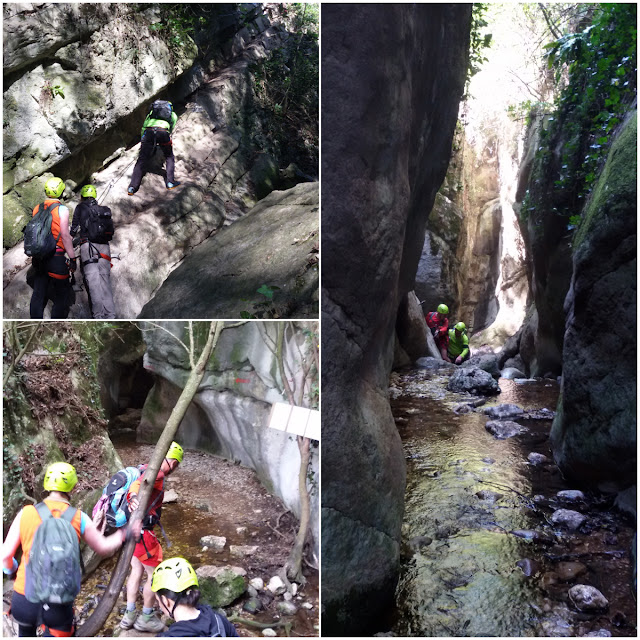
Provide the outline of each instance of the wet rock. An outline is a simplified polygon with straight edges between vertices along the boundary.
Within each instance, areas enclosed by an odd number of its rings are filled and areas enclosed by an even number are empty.
[[[510,532],[511,534],[524,539],[533,541],[541,544],[550,545],[555,543],[555,537],[545,532],[532,530],[514,530]]]
[[[502,378],[507,379],[511,379],[526,378],[526,374],[519,369],[514,367],[505,367],[500,374]]]
[[[424,357],[418,358],[415,362],[415,366],[419,368],[431,370],[439,370],[454,371],[457,367],[455,364],[447,362],[441,359],[437,359],[432,357]]]
[[[486,457],[482,459],[482,463],[483,462],[487,464],[493,464],[495,463],[495,459],[488,457]]]
[[[552,420],[556,416],[555,412],[545,408],[537,410],[532,410],[525,413],[524,415],[527,419],[536,420]]]
[[[271,628],[267,628],[262,630],[262,635],[266,637],[275,637],[277,636],[277,632]]]
[[[518,561],[516,564],[522,571],[525,576],[528,577],[534,576],[540,572],[540,565],[537,561],[527,558]]]
[[[561,499],[569,502],[584,501],[585,497],[584,493],[578,490],[563,490],[557,493],[557,497]]]
[[[408,541],[408,545],[414,552],[419,550],[423,547],[430,545],[432,542],[432,538],[425,536],[417,536]]]
[[[288,591],[283,594],[283,599],[286,601],[292,601],[293,597],[293,595],[289,592]]]
[[[600,591],[594,587],[580,584],[572,587],[569,591],[569,598],[576,608],[580,611],[586,612],[603,611],[607,609],[609,605],[608,601]]]
[[[258,591],[262,591],[265,587],[263,579],[259,577],[255,577],[257,578],[254,578],[249,581],[249,585],[251,586]]]
[[[211,549],[215,552],[221,552],[224,548],[226,544],[226,538],[212,535],[204,536],[200,539],[200,545]]]
[[[520,416],[525,412],[521,407],[513,404],[501,404],[499,405],[490,407],[486,407],[483,411],[484,414],[491,418],[499,420]]]
[[[312,604],[308,602],[304,602],[301,606],[303,608],[309,610],[313,609],[313,604]]]
[[[500,376],[500,370],[498,364],[498,357],[490,353],[477,353],[471,356],[466,362],[462,363],[461,368],[476,368],[488,372],[496,381]]]
[[[230,545],[229,550],[231,555],[237,557],[245,557],[253,555],[257,552],[259,546],[234,545]]]
[[[548,460],[548,457],[543,454],[537,453],[532,451],[527,458],[530,464],[537,466],[545,464]],[[535,496],[534,499],[535,501]]]
[[[283,601],[284,602],[279,602],[277,606],[277,610],[284,615],[292,616],[297,613],[298,608],[295,604],[291,602]]]
[[[557,573],[551,571],[543,574],[541,581],[542,587],[546,589],[551,586],[556,584],[560,581]]]
[[[453,410],[457,415],[461,415],[473,412],[474,408],[467,404],[459,404],[454,406]]]
[[[533,499],[534,503],[539,504],[547,502],[547,498],[543,495],[538,494],[533,496]]]
[[[508,421],[490,421],[485,424],[485,429],[495,437],[498,439],[506,439],[523,433],[527,431],[525,427],[515,422],[506,420]]]
[[[500,388],[496,380],[490,374],[483,370],[476,368],[464,368],[460,367],[452,375],[447,386],[448,391],[472,393],[482,395],[495,395],[500,393]]]
[[[598,629],[600,630],[590,632],[586,634],[582,637],[610,637],[613,635],[608,630],[604,629]]]
[[[215,608],[229,605],[246,592],[246,571],[240,567],[227,567],[229,566],[218,567],[210,565],[205,565],[198,568],[196,572],[203,601]]]
[[[247,594],[252,598],[254,598],[258,596],[259,591],[249,584],[247,588]]]
[[[551,517],[551,522],[570,531],[576,531],[586,520],[586,516],[576,511],[565,509],[559,509],[553,513]]]
[[[587,573],[587,567],[583,564],[579,562],[559,562],[556,567],[555,570],[560,580],[566,582],[574,580],[579,576]]]
[[[482,500],[485,500],[491,503],[495,503],[498,500],[504,496],[502,494],[488,490],[480,490],[475,495]]]
[[[568,621],[571,615],[570,611],[565,607],[554,610],[548,618],[541,623],[541,632],[535,635],[543,637],[572,637],[575,635],[573,627]]]
[[[243,604],[243,610],[253,614],[263,609],[262,601],[256,597],[252,597]]]
[[[269,582],[267,586],[268,591],[275,595],[279,595],[283,593],[287,590],[285,584],[282,579],[278,576],[273,576]]]

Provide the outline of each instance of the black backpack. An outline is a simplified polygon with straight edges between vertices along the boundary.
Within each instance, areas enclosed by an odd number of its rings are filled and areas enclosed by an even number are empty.
[[[47,259],[55,253],[56,247],[60,235],[59,233],[57,238],[53,236],[52,229],[52,210],[61,203],[55,202],[45,207],[44,203],[40,204],[37,212],[31,219],[23,229],[24,237],[24,251],[26,255],[36,259],[42,260]]]
[[[163,120],[171,124],[171,117],[173,109],[171,102],[163,100],[157,100],[153,102],[151,109],[150,114],[153,119],[159,120]]]
[[[82,225],[89,241],[92,242],[106,244],[112,240],[114,232],[114,226],[111,211],[109,207],[99,205],[94,201],[87,204],[88,210],[83,218]]]

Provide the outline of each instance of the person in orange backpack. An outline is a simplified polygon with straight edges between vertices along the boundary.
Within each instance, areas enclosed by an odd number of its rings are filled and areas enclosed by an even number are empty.
[[[59,178],[55,177],[46,181],[44,189],[47,199],[41,204],[33,208],[33,217],[43,208],[50,207],[51,217],[51,232],[56,240],[55,252],[51,255],[41,257],[33,256],[32,267],[32,273],[28,275],[28,283],[33,286],[33,292],[30,303],[30,315],[32,319],[43,318],[45,308],[50,295],[53,302],[53,306],[51,314],[51,319],[66,319],[69,311],[69,300],[71,285],[70,279],[72,274],[76,269],[76,258],[72,240],[69,230],[69,209],[59,201],[65,189],[65,183]],[[65,256],[65,251],[69,258],[68,262]]]
[[[19,637],[35,637],[39,624],[44,626],[44,636],[69,637],[74,634],[74,622],[73,601],[80,589],[81,565],[79,542],[82,538],[96,553],[107,556],[118,549],[129,536],[140,535],[141,523],[139,519],[132,519],[128,528],[120,530],[108,537],[102,537],[88,515],[70,506],[70,493],[77,483],[76,469],[65,461],[50,464],[46,471],[43,486],[50,493],[40,504],[25,506],[15,518],[4,541],[2,553],[3,572],[10,576],[16,574],[10,612],[19,625]],[[70,534],[71,550],[61,563],[56,562],[55,549],[46,547],[53,540],[47,537],[52,525],[59,531],[63,525]],[[23,547],[20,563],[14,558],[19,546]],[[46,591],[51,596],[41,600],[41,594]]]

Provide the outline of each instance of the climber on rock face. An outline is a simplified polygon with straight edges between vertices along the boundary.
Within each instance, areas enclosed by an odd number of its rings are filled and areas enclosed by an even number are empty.
[[[428,327],[430,328],[435,341],[436,347],[438,348],[443,359],[447,360],[447,342],[448,318],[449,308],[444,304],[440,304],[435,312],[429,312],[425,317]]]
[[[171,135],[175,128],[178,119],[171,102],[163,100],[155,100],[143,124],[141,132],[141,145],[138,159],[134,168],[130,185],[128,189],[128,195],[134,195],[139,189],[145,167],[155,151],[156,147],[160,147],[166,159],[166,189],[173,189],[179,185],[174,176],[175,161],[173,153]]]
[[[51,252],[31,253],[27,251],[28,240],[27,235],[28,224],[25,228],[25,252],[32,257],[32,266],[27,273],[27,283],[34,288],[30,303],[30,318],[43,318],[45,308],[49,299],[53,301],[51,319],[67,319],[73,293],[71,285],[71,275],[76,269],[76,259],[69,228],[69,209],[59,201],[65,189],[65,183],[57,176],[46,181],[44,189],[47,197],[43,203],[33,208],[33,216],[47,210],[51,213],[50,224],[46,230],[53,235],[52,245],[55,239],[55,250],[52,246]],[[65,258],[65,250],[70,259]]]
[[[71,230],[72,236],[78,234],[74,241],[74,246],[80,245],[81,268],[89,299],[93,319],[112,319],[116,317],[110,278],[111,264],[111,254],[109,244],[114,232],[114,228],[110,209],[97,203],[96,199],[97,195],[96,188],[92,185],[85,185],[81,191],[81,201],[75,210]]]
[[[470,357],[469,341],[466,331],[466,325],[462,322],[458,322],[453,329],[448,331],[448,336],[447,357],[444,359],[459,365]]]

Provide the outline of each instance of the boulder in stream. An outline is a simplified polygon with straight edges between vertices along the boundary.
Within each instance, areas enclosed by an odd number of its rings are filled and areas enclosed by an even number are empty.
[[[525,427],[513,421],[505,420],[506,421],[495,420],[493,421],[488,421],[485,425],[485,429],[495,437],[498,439],[506,439],[523,433],[527,430]]]
[[[453,371],[457,368],[455,364],[446,361],[439,358],[439,359],[429,356],[418,358],[415,362],[415,366],[425,369],[432,370],[440,370]]]
[[[551,517],[551,522],[556,525],[558,525],[570,531],[576,531],[586,520],[586,516],[574,510],[563,509],[559,509],[553,513]]]
[[[467,361],[463,362],[460,366],[462,368],[476,368],[487,372],[496,380],[500,378],[500,370],[498,366],[498,359],[496,355],[485,353],[480,353],[471,356]]]
[[[496,406],[486,407],[483,411],[486,415],[492,418],[501,420],[522,415],[525,411],[520,407],[513,404],[501,404]]]
[[[569,597],[571,601],[578,610],[584,612],[589,612],[604,611],[608,609],[609,603],[603,594],[593,586],[580,584],[572,587],[569,591]]]
[[[450,378],[447,388],[450,391],[486,395],[495,395],[500,393],[500,388],[496,380],[488,373],[482,369],[474,368],[458,368]]]

